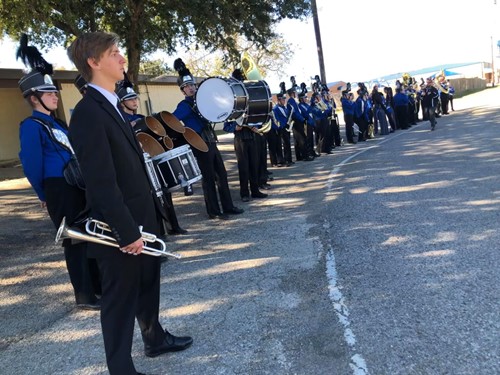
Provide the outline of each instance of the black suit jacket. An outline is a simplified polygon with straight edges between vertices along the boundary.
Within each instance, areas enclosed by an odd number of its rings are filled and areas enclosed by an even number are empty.
[[[115,238],[120,246],[125,246],[140,238],[139,225],[143,226],[145,231],[156,234],[160,234],[160,223],[144,162],[143,153],[137,141],[130,125],[126,117],[122,118],[113,105],[98,91],[89,86],[86,94],[74,109],[70,123],[69,137],[74,148],[86,184],[87,208],[91,217],[106,222],[110,227]]]

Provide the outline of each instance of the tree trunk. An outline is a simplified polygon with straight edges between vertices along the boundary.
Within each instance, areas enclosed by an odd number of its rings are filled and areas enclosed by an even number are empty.
[[[142,50],[141,40],[143,39],[143,33],[140,22],[144,12],[144,1],[131,0],[133,1],[127,1],[130,14],[130,24],[128,28],[128,32],[126,36],[128,68],[127,73],[130,80],[134,85],[134,89],[139,95],[138,81],[140,62]]]

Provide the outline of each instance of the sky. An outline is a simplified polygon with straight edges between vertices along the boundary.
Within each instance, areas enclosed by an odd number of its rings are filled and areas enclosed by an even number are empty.
[[[420,69],[437,65],[484,61],[491,62],[492,56],[491,43],[497,56],[497,42],[500,38],[500,4],[495,0],[417,0],[347,0],[341,1],[317,0],[318,13],[327,81],[332,82],[339,81],[364,82],[386,75]],[[277,31],[283,35],[285,40],[292,44],[295,53],[288,64],[283,66],[283,75],[264,77],[273,92],[279,91],[279,82],[284,80],[288,88],[290,84],[289,77],[294,75],[298,83],[303,82],[310,83],[313,76],[320,74],[314,27],[311,19],[307,21],[287,20],[278,25]],[[24,68],[20,61],[15,61],[16,44],[4,39],[0,44],[0,68]],[[72,67],[63,49],[59,48],[43,53],[45,59],[57,66]],[[166,60],[171,67],[176,56]]]

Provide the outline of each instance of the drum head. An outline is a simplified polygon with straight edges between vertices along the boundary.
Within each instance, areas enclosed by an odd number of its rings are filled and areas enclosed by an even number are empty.
[[[171,113],[166,111],[161,111],[160,114],[161,121],[169,128],[173,130],[178,133],[184,133],[185,129],[184,125],[172,114]]]
[[[209,121],[214,122],[223,122],[229,118],[233,111],[235,97],[232,89],[229,83],[221,78],[213,77],[205,80],[201,83],[196,93],[195,99],[197,108],[202,116]]]
[[[186,127],[185,129],[186,131],[183,135],[187,142],[192,146],[200,151],[205,152],[209,151],[208,150],[208,146],[205,142],[195,131],[190,128]]]
[[[160,122],[156,119],[154,117],[148,116],[145,118],[145,122],[148,128],[154,133],[160,136],[166,136],[166,132],[164,128]]]
[[[166,148],[170,150],[171,149],[175,146],[174,145],[173,141],[169,136],[165,136],[163,139],[163,143]]]
[[[146,152],[152,157],[156,156],[164,152],[165,151],[161,144],[151,136],[145,133],[141,132],[140,132],[136,134],[136,137],[140,144],[144,152]]]

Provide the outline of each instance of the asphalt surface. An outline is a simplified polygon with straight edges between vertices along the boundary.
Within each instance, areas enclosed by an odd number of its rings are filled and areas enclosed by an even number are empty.
[[[500,89],[495,88],[454,101],[457,111],[438,119],[437,129],[432,133],[428,122],[356,145],[346,145],[311,162],[300,162],[289,168],[271,168],[274,178],[269,198],[243,203],[239,200],[236,169],[231,136],[221,137],[220,148],[224,154],[235,204],[245,209],[245,213],[225,222],[206,219],[200,184],[195,185],[195,196],[187,197],[174,192],[174,202],[181,225],[190,231],[186,236],[169,236],[169,249],[182,253],[183,259],[166,261],[162,267],[161,321],[173,334],[191,334],[195,341],[189,350],[152,359],[145,358],[138,327],[134,335],[133,356],[138,371],[154,374],[429,374],[500,374],[499,232]],[[107,374],[98,313],[76,310],[61,248],[53,243],[54,229],[25,180],[17,168],[0,168],[0,239],[3,244],[0,254],[0,374]]]

